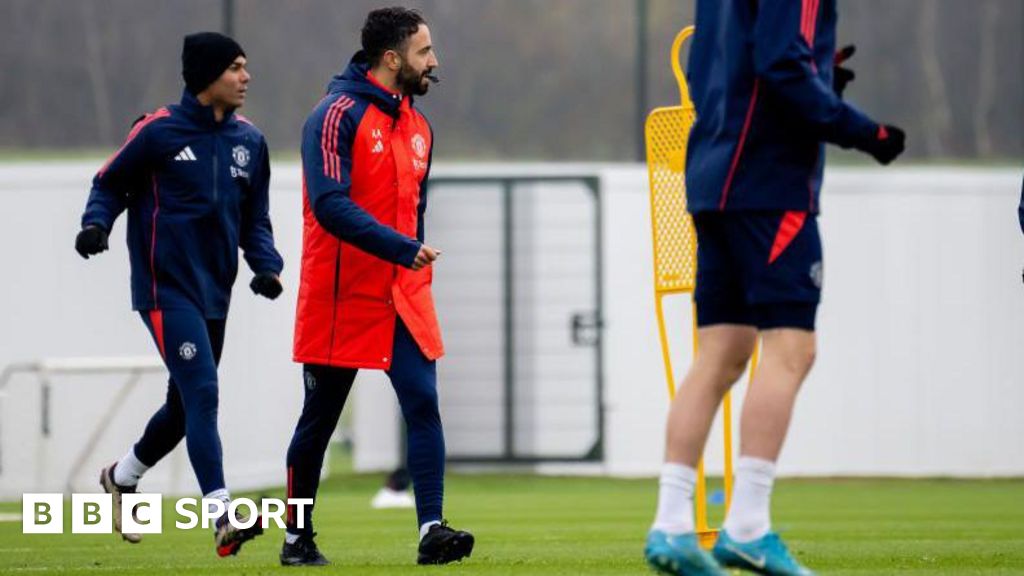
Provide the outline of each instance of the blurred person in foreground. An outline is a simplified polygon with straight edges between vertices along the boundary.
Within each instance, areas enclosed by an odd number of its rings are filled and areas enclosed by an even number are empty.
[[[304,235],[294,343],[294,360],[303,364],[304,405],[287,454],[288,498],[315,498],[325,452],[359,368],[386,371],[398,398],[407,430],[407,467],[413,482],[419,537],[418,564],[445,564],[469,556],[475,543],[472,534],[450,528],[442,517],[445,447],[439,409],[436,362],[444,350],[431,292],[433,264],[441,253],[424,243],[424,221],[433,137],[431,126],[415,106],[413,98],[427,94],[437,63],[428,26],[419,12],[402,8],[372,10],[362,29],[362,50],[356,53],[343,73],[334,77],[304,126],[302,140]],[[320,565],[328,563],[314,541],[311,506],[304,509],[304,528],[298,528],[295,507],[288,507],[287,530],[280,558],[282,565]]]
[[[140,542],[141,535],[121,531],[121,495],[135,492],[142,476],[185,438],[189,457],[204,498],[221,501],[226,509],[231,497],[225,483],[221,442],[217,426],[219,366],[231,293],[237,273],[239,247],[255,276],[250,285],[254,293],[273,300],[283,291],[279,278],[284,262],[275,248],[269,213],[269,150],[262,134],[251,122],[234,112],[244,104],[250,79],[245,52],[233,39],[208,31],[185,36],[182,57],[185,88],[179,104],[166,106],[137,120],[123,145],[96,174],[76,241],[76,249],[85,259],[106,250],[114,222],[122,212],[128,211],[127,239],[131,271],[132,303],[151,334],[170,374],[165,404],[151,418],[138,442],[118,461],[101,471],[100,484],[113,496],[115,529],[130,543]],[[238,529],[229,522],[225,511],[215,523],[216,552],[221,556],[236,555],[243,543],[263,532],[259,521],[250,529]]]
[[[863,151],[886,165],[904,150],[904,132],[872,120],[841,98],[854,73],[840,64],[852,55],[852,47],[836,52],[836,0],[697,0],[695,38],[690,52],[688,75],[697,117],[689,139],[686,178],[688,208],[694,219],[698,243],[695,298],[700,348],[669,410],[665,464],[661,474],[657,513],[644,548],[647,562],[661,573],[685,575],[724,575],[729,567],[773,575],[809,575],[813,573],[799,564],[771,528],[770,501],[776,469],[798,391],[816,358],[815,319],[823,281],[822,253],[817,221],[826,142]],[[740,426],[741,438],[731,505],[712,552],[703,551],[694,532],[693,501],[697,465],[722,398],[742,374],[760,337],[763,344],[760,364],[744,400]]]

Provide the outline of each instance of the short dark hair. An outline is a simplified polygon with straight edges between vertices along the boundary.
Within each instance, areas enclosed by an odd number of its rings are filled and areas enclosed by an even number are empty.
[[[376,66],[385,52],[389,50],[402,50],[409,37],[416,33],[420,26],[427,23],[418,10],[401,7],[389,7],[373,10],[368,14],[361,32],[361,43],[371,65]]]

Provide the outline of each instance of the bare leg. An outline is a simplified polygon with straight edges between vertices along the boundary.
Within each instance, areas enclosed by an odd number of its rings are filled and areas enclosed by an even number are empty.
[[[700,330],[698,334],[700,345],[694,362],[679,389],[671,406],[668,420],[666,458],[659,481],[658,507],[652,529],[667,534],[685,534],[694,532],[693,495],[696,479],[696,465],[702,453],[714,416],[725,393],[741,375],[752,352],[756,338],[756,329],[750,326],[716,325]]]
[[[695,468],[701,456],[715,415],[724,395],[743,373],[754,348],[757,334],[755,328],[749,326],[727,325],[716,325],[698,330],[698,337],[700,345],[694,362],[680,386],[671,406],[667,424],[666,462],[677,463]]]
[[[762,359],[745,399],[741,422],[741,440],[740,457],[737,462],[732,504],[727,516],[724,527],[729,536],[738,542],[752,542],[765,536],[771,529],[770,502],[775,476],[775,465],[787,433],[795,400],[802,383],[813,363],[815,354],[815,336],[813,332],[796,329],[776,329],[763,332],[763,350]]]
[[[740,454],[773,462],[777,460],[787,433],[797,394],[814,361],[816,351],[815,336],[813,332],[796,329],[777,329],[763,332],[763,347],[760,364],[745,398],[741,421]]]

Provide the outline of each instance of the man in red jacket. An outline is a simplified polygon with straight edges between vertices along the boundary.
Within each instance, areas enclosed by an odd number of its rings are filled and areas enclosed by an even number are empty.
[[[450,529],[442,519],[445,448],[436,387],[436,361],[444,352],[431,292],[432,264],[440,253],[423,243],[423,217],[426,204],[426,181],[431,161],[432,131],[428,122],[413,105],[413,97],[426,95],[437,64],[427,24],[418,12],[400,7],[371,11],[362,30],[362,50],[353,57],[345,72],[333,79],[304,126],[302,149],[304,194],[303,252],[294,344],[294,360],[304,364],[305,403],[287,455],[289,498],[315,498],[325,450],[359,368],[386,370],[398,397],[407,427],[408,467],[413,480],[420,533],[418,564],[445,564],[469,556],[475,541],[470,533]],[[305,508],[302,519],[289,507],[286,540],[279,559],[283,565],[326,565],[313,539],[311,507]]]

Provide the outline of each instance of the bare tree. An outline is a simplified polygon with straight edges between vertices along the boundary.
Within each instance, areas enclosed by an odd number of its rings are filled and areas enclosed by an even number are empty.
[[[946,92],[946,86],[939,55],[938,40],[939,35],[938,16],[938,2],[926,1],[921,4],[921,14],[918,28],[919,38],[918,47],[925,81],[926,95],[926,106],[923,112],[924,118],[923,132],[927,149],[930,156],[942,156],[951,153],[948,144],[952,128],[952,116]]]
[[[625,160],[633,157],[636,120],[631,104],[636,74],[631,0],[403,0],[426,14],[440,55],[442,83],[429,98],[419,100],[438,130],[438,158],[449,159]],[[105,148],[118,145],[132,118],[176,99],[181,91],[179,52],[183,34],[220,27],[220,2],[205,0],[0,0],[0,64],[5,81],[0,84],[0,148]],[[1024,154],[1024,79],[1023,0],[838,0],[842,42],[856,42],[860,50],[853,64],[860,76],[849,92],[850,101],[880,119],[900,125],[911,134],[911,155],[917,158],[981,157],[1018,161]],[[302,121],[322,94],[329,75],[341,70],[359,44],[359,29],[367,11],[382,4],[381,0],[248,0],[236,3],[236,35],[249,54],[254,80],[245,112],[265,132],[277,157],[295,157]],[[676,103],[679,94],[668,66],[672,38],[694,19],[695,0],[650,0],[648,71],[649,106]]]
[[[999,19],[999,6],[995,0],[984,0],[980,3],[981,15],[980,45],[978,61],[978,93],[974,111],[975,150],[979,157],[987,157],[995,153],[990,123],[992,111],[995,103],[997,87],[997,37],[995,33]]]
[[[112,134],[111,110],[101,44],[101,36],[95,3],[91,0],[84,0],[77,3],[81,11],[87,54],[86,65],[94,103],[95,120],[98,128],[98,137],[100,142],[110,142]]]

